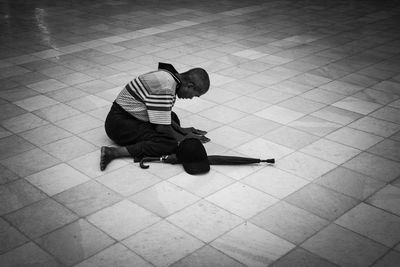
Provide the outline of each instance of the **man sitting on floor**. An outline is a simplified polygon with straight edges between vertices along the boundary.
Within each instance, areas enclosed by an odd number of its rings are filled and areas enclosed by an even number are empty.
[[[159,70],[140,75],[128,83],[115,100],[105,122],[105,129],[108,137],[122,147],[110,147],[102,146],[101,151],[100,168],[102,172],[113,159],[124,157],[132,157],[137,161],[144,157],[149,156],[157,157],[174,153],[180,141],[186,138],[196,138],[204,143],[210,141],[205,135],[207,132],[193,128],[181,128],[178,116],[172,111],[176,98],[189,99],[203,95],[208,91],[210,83],[208,73],[203,68],[195,68],[179,74],[171,64],[159,63]]]

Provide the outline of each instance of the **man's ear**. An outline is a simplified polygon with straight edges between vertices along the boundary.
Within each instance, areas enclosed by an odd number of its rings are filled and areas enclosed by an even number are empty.
[[[187,88],[188,87],[190,89],[194,89],[195,87],[194,83],[192,82],[188,82]]]

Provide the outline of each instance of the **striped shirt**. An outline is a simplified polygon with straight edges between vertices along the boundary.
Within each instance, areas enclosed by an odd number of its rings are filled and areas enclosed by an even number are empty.
[[[125,110],[138,119],[144,121],[148,121],[151,123],[156,124],[171,125],[171,112],[176,100],[176,90],[177,86],[180,82],[175,73],[171,73],[170,71],[160,68],[159,70],[144,74],[139,76],[127,84],[117,97],[115,101]]]

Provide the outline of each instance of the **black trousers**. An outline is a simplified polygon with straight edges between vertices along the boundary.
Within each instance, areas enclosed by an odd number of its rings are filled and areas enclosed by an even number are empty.
[[[163,155],[167,155],[175,153],[177,146],[177,142],[173,137],[160,133],[155,130],[155,125],[150,123],[139,120],[126,111],[120,106],[114,102],[108,115],[105,122],[105,130],[109,138],[119,145],[126,147],[131,156],[136,160],[140,160],[142,158],[147,156],[158,157]],[[176,123],[180,124],[179,117],[172,111],[172,118]]]

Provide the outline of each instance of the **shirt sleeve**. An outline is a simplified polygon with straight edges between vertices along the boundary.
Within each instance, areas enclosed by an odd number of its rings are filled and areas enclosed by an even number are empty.
[[[162,87],[155,86],[149,87],[147,82],[142,82],[139,78],[134,80],[140,89],[141,98],[143,99],[146,106],[149,119],[150,123],[156,124],[169,125],[171,124],[171,112],[175,101],[175,97],[174,92],[172,89],[173,84],[169,84],[165,81],[161,82],[158,79],[158,83]]]

